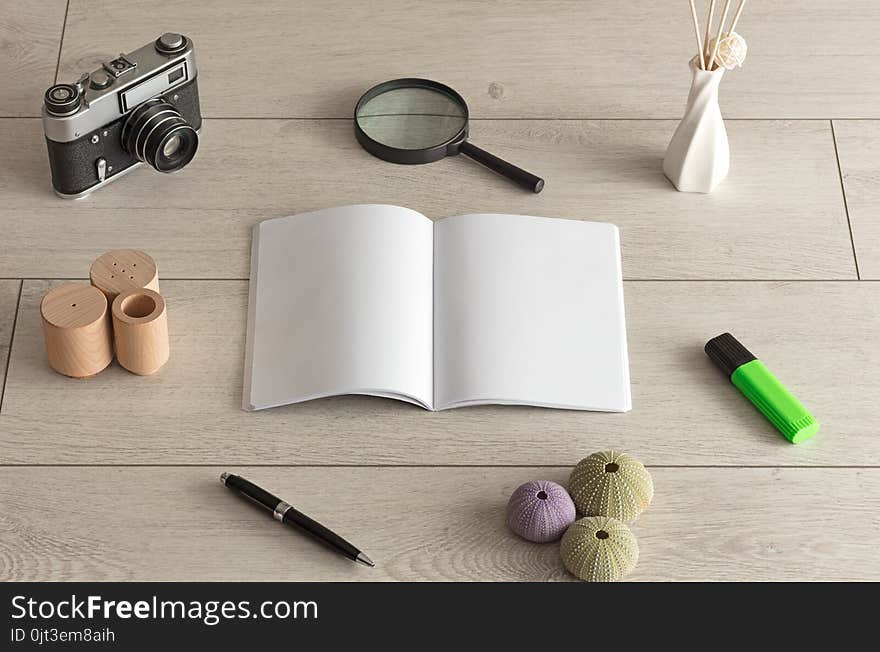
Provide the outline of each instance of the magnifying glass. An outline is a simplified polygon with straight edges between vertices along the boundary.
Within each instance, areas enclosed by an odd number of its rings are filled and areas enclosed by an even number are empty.
[[[448,156],[462,153],[494,171],[507,177],[522,187],[535,193],[542,192],[544,180],[481,149],[468,141],[468,108],[463,98],[451,88],[435,81],[413,78],[405,78],[381,83],[368,90],[359,100],[355,109],[355,131],[358,141],[368,152],[386,161],[403,164],[420,164],[433,162]]]

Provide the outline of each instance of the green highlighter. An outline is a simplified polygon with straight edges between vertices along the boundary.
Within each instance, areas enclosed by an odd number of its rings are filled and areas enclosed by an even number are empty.
[[[725,333],[707,341],[704,351],[723,372],[728,375],[731,381],[772,424],[792,443],[800,443],[810,438],[818,432],[820,424],[807,410],[764,365],[730,333]]]

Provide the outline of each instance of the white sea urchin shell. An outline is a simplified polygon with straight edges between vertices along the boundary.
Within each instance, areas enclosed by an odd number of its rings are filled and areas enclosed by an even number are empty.
[[[560,547],[561,557],[567,570],[582,580],[603,582],[616,581],[631,572],[637,564],[639,553],[637,541],[627,526],[619,520],[609,517],[587,517],[575,521],[563,535]]]
[[[653,482],[650,474],[641,462],[624,453],[614,450],[594,453],[580,461],[571,473],[568,490],[578,510],[588,516],[608,516],[623,520],[631,520],[647,508],[653,496]]]

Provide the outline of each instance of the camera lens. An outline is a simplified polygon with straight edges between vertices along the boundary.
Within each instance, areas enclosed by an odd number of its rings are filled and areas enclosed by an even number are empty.
[[[166,157],[170,157],[176,153],[182,142],[179,135],[175,134],[164,143],[162,150],[162,154]]]
[[[198,135],[174,107],[162,98],[155,98],[138,106],[129,116],[122,130],[122,146],[139,160],[145,162],[158,171],[163,172],[173,172],[182,168],[192,160],[198,147]]]

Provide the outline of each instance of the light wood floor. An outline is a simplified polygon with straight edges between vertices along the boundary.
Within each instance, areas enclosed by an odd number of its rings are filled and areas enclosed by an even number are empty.
[[[748,4],[739,27],[751,46],[745,68],[726,74],[720,91],[732,152],[731,175],[712,196],[678,194],[663,177],[659,165],[687,95],[692,41],[687,3],[551,2],[286,2],[265,0],[128,4],[123,12],[109,0],[0,1],[0,375],[0,580],[565,580],[556,545],[530,545],[507,532],[502,513],[513,487],[535,477],[564,482],[573,463],[596,449],[623,448],[646,462],[655,478],[655,503],[633,526],[642,552],[634,580],[880,580],[880,345],[880,42],[875,37],[880,4],[769,0]],[[471,211],[520,213],[611,221],[621,226],[634,411],[622,416],[524,408],[481,407],[434,413],[380,398],[341,397],[256,413],[240,411],[250,229],[258,220],[334,205],[363,202],[401,203],[436,218]],[[135,49],[170,28],[187,33],[195,41],[205,125],[199,155],[185,172],[165,178],[143,169],[78,203],[59,201],[51,191],[39,112],[42,93],[54,80],[69,81],[121,51]],[[58,280],[85,278],[91,261],[105,249],[141,247],[156,257],[169,310],[173,358],[159,375],[140,379],[114,365],[91,381],[67,380],[48,369],[40,330],[39,299]],[[473,142],[546,177],[546,191],[532,197],[463,158],[403,168],[371,158],[355,143],[349,118],[358,94],[376,82],[399,76],[436,77],[461,91],[471,105]],[[740,337],[811,409],[824,426],[815,440],[790,446],[720,375],[701,351],[705,340],[727,329]],[[239,472],[275,491],[361,546],[379,565],[371,571],[338,558],[229,495],[217,481],[220,471]]]

